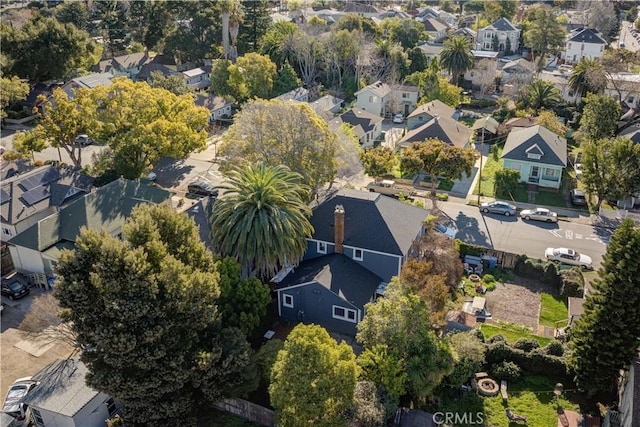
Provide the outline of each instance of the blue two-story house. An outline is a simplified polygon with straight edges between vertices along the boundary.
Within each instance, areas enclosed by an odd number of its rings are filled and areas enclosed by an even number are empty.
[[[317,206],[313,211],[311,222],[314,228],[314,234],[308,241],[307,250],[300,264],[275,285],[278,301],[279,316],[287,321],[319,324],[330,330],[353,335],[356,331],[356,326],[364,316],[364,304],[374,300],[376,295],[393,276],[398,276],[402,266],[411,252],[414,242],[423,234],[425,221],[428,211],[380,194],[353,190],[341,190]]]

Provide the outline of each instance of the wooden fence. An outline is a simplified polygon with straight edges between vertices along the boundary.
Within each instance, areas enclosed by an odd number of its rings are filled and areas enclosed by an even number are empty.
[[[218,402],[214,406],[218,409],[235,415],[263,426],[272,427],[276,426],[275,419],[275,415],[274,411],[251,402],[242,399],[234,398],[228,398]]]

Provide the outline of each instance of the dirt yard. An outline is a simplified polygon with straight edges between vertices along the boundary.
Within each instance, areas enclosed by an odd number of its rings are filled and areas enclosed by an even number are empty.
[[[486,293],[487,306],[494,320],[504,321],[529,327],[535,332],[538,328],[538,323],[540,308],[540,294],[545,293],[556,294],[557,290],[552,286],[546,285],[533,280],[525,279],[517,276],[511,281],[504,283],[497,283],[496,289]]]

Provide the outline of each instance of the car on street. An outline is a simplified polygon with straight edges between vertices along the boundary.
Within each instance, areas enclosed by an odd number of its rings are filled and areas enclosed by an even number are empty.
[[[30,293],[30,289],[25,285],[21,283],[15,278],[11,279],[4,279],[3,277],[1,287],[1,294],[8,297],[11,300],[18,299],[26,296]]]
[[[396,114],[393,118],[393,123],[401,124],[404,122],[404,118],[403,114]]]
[[[23,403],[26,396],[38,383],[38,382],[32,380],[32,376],[16,379],[10,387],[4,401],[2,412],[14,417],[19,421],[24,417]]]
[[[216,188],[210,183],[206,181],[200,181],[196,182],[188,183],[188,193],[192,195],[199,196],[217,197],[219,193],[218,189]]]
[[[584,269],[593,269],[593,265],[592,258],[586,255],[581,254],[574,250],[569,248],[547,248],[545,251],[545,258],[550,261],[554,261],[569,265],[578,266]]]
[[[436,224],[435,223],[434,228],[435,231],[444,235],[450,239],[455,239],[457,232],[452,228],[446,226],[442,224]]]
[[[549,222],[557,222],[558,218],[557,213],[553,212],[548,209],[544,208],[536,208],[534,209],[527,209],[520,212],[520,217],[526,220],[533,220]]]
[[[574,168],[576,176],[580,176],[583,172],[583,164],[581,163],[575,163],[574,166]]]
[[[87,135],[85,134],[81,134],[77,136],[76,137],[74,141],[81,146],[87,146],[93,144],[95,141]]]
[[[486,202],[481,204],[479,208],[481,212],[486,213],[495,213],[502,214],[506,216],[516,215],[516,206],[506,202],[497,201],[495,202]]]
[[[576,189],[572,189],[570,192],[570,200],[573,205],[578,206],[586,206],[587,204],[586,196],[583,190]]]

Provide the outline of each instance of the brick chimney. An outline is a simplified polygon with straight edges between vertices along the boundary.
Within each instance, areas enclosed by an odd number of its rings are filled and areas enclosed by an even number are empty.
[[[336,205],[334,212],[334,235],[335,253],[343,254],[344,230],[344,226],[345,213],[344,209],[342,205]]]

